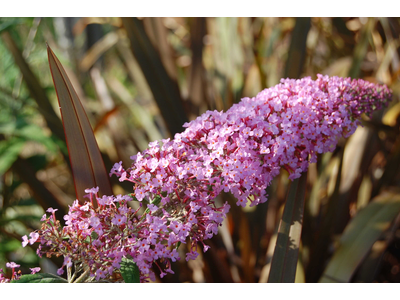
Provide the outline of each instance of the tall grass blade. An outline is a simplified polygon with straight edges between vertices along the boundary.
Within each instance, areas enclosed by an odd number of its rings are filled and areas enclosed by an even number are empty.
[[[84,202],[85,189],[95,187],[99,187],[100,194],[107,195],[111,195],[112,191],[107,172],[92,129],[83,107],[64,69],[52,50],[48,46],[48,60],[60,107],[72,169],[76,195],[80,203]]]
[[[297,264],[303,220],[304,206],[305,191],[307,179],[307,172],[292,182],[289,189],[283,214],[278,231],[278,236],[271,264],[271,268],[268,283],[278,283],[282,282],[291,283],[295,282]]]

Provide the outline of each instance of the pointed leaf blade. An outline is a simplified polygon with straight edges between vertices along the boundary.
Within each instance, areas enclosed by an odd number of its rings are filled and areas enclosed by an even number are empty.
[[[349,282],[360,264],[368,253],[373,245],[379,238],[385,230],[387,230],[394,219],[400,212],[400,195],[390,195],[380,196],[370,203],[355,216],[347,226],[340,239],[340,244],[328,264],[320,281],[325,283],[332,282]]]
[[[84,109],[64,69],[52,50],[48,46],[48,56],[50,68],[58,99],[64,128],[73,175],[76,194],[79,201],[84,202],[85,189],[95,187],[99,187],[100,194],[107,195],[111,195],[112,191],[107,172],[91,126]]]

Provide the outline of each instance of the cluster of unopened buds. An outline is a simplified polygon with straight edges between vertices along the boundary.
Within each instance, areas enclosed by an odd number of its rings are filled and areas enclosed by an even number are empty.
[[[186,130],[173,138],[151,143],[148,149],[132,157],[133,163],[129,169],[123,169],[121,162],[114,165],[109,175],[117,175],[120,181],[131,181],[134,185],[134,193],[123,196],[98,196],[98,188],[93,188],[86,190],[91,200],[82,205],[75,201],[65,218],[66,226],[62,227],[55,217],[53,209],[49,218],[44,214],[42,229],[31,234],[31,239],[24,237],[23,244],[39,241],[38,255],[64,255],[64,263],[58,274],[72,267],[90,275],[97,280],[104,279],[118,281],[117,273],[122,257],[131,257],[140,269],[141,281],[154,280],[154,274],[151,268],[153,263],[159,268],[162,277],[168,272],[173,273],[170,262],[179,259],[177,248],[180,243],[190,242],[190,250],[186,255],[186,259],[195,259],[198,254],[198,244],[202,244],[205,252],[208,248],[203,241],[214,236],[230,207],[227,203],[218,208],[214,199],[223,191],[232,193],[241,207],[252,206],[267,201],[266,188],[283,167],[288,171],[290,179],[298,178],[317,158],[317,154],[334,150],[340,137],[347,137],[353,133],[360,122],[360,115],[381,108],[391,100],[391,91],[386,87],[364,81],[318,75],[315,81],[308,77],[298,80],[282,79],[280,84],[262,91],[255,98],[245,98],[225,112],[209,111],[190,123],[185,124]],[[142,216],[127,203],[133,200],[148,204],[146,211]],[[95,209],[94,202],[99,204]]]

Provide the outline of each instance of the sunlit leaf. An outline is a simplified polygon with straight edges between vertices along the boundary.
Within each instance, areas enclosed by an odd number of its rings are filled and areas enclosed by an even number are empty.
[[[305,173],[299,178],[294,180],[291,184],[288,193],[282,218],[279,227],[277,240],[271,264],[271,268],[268,282],[273,283],[277,283],[282,282],[291,283],[295,282],[296,273],[302,226],[303,222],[304,202],[307,174]]]
[[[373,245],[386,229],[388,229],[393,220],[400,213],[400,196],[391,194],[378,197],[356,215],[347,226],[340,239],[340,243],[338,247],[326,268],[319,282],[349,282],[352,276]]]

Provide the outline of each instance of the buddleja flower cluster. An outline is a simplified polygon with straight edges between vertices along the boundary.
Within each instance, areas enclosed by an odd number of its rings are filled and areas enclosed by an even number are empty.
[[[391,99],[391,92],[386,86],[376,85],[365,81],[318,75],[315,81],[308,77],[300,80],[282,79],[280,84],[262,91],[255,98],[245,98],[225,112],[209,111],[191,122],[185,124],[186,130],[171,139],[150,143],[148,149],[132,157],[133,163],[128,169],[124,169],[121,162],[114,165],[109,175],[117,175],[120,181],[131,181],[134,185],[134,194],[126,196],[97,196],[97,189],[87,189],[91,199],[96,198],[100,206],[95,209],[90,201],[82,206],[76,201],[70,208],[66,226],[61,228],[53,216],[43,218],[44,224],[39,234],[41,245],[37,253],[51,255],[64,255],[64,266],[70,267],[73,263],[87,266],[97,279],[114,277],[123,256],[131,256],[141,271],[141,280],[154,279],[154,272],[150,269],[153,263],[161,269],[161,278],[167,271],[172,273],[170,261],[179,259],[176,246],[189,241],[191,248],[185,259],[194,259],[198,256],[197,245],[217,233],[218,228],[229,209],[227,202],[218,209],[214,199],[223,191],[232,193],[241,207],[252,206],[267,201],[266,188],[283,167],[288,171],[292,180],[299,177],[317,157],[318,153],[333,151],[340,137],[347,137],[355,131],[362,113],[369,113],[387,104]],[[149,204],[146,213],[140,216],[126,204],[132,199]]]
[[[187,255],[187,260],[197,258],[197,243],[209,238],[215,235],[229,208],[228,204],[217,209],[212,203],[182,203],[173,208],[170,203],[158,208],[160,198],[155,198],[148,206],[145,214],[141,216],[137,215],[140,209],[134,210],[128,206],[128,202],[134,199],[129,195],[106,196],[98,197],[98,188],[84,190],[89,196],[91,200],[80,206],[78,199],[70,206],[69,213],[64,216],[67,225],[62,227],[55,216],[56,209],[47,209],[51,216],[44,215],[40,221],[43,221],[38,240],[40,244],[37,251],[38,256],[45,254],[49,257],[63,255],[64,259],[63,266],[57,271],[58,275],[62,275],[65,267],[70,268],[74,265],[75,273],[90,273],[95,280],[119,281],[122,277],[115,271],[119,269],[122,258],[127,256],[133,259],[141,273],[141,281],[155,280],[155,276],[151,268],[153,263],[160,268],[161,277],[165,276],[166,272],[173,273],[171,269],[171,262],[180,259],[177,249],[179,243],[185,243],[188,237],[191,241],[192,249]],[[94,208],[93,199],[97,199],[98,207]],[[27,244],[27,236],[22,237]],[[204,249],[209,248],[204,244]]]

